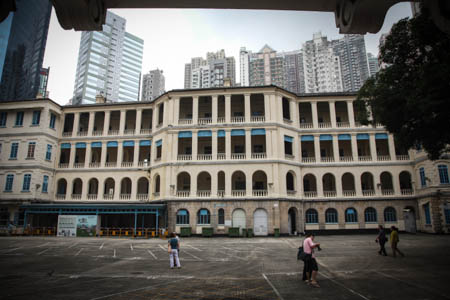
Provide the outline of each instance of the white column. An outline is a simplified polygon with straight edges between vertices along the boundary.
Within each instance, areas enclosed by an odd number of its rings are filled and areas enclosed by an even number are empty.
[[[117,166],[120,167],[121,167],[121,166],[123,159],[123,141],[118,141],[117,159]]]
[[[270,95],[266,94],[264,94],[264,110],[265,120],[266,122],[271,120],[270,107],[270,99],[271,99]]]
[[[180,98],[178,97],[176,98],[174,98],[174,117],[173,124],[177,126],[180,118]]]
[[[356,135],[357,134],[353,133],[351,135],[351,147],[353,160],[354,162],[358,162],[359,160],[358,153],[357,140]]]
[[[335,162],[339,162],[340,157],[339,153],[339,149],[338,138],[337,134],[333,134],[332,137],[333,138],[332,143],[333,148],[334,160]]]
[[[354,128],[355,126],[355,120],[354,115],[353,102],[354,101],[350,100],[348,101],[347,102],[347,106],[349,122],[351,128]]]
[[[225,132],[225,140],[226,156],[226,160],[228,160],[228,162],[231,158],[231,133],[230,129],[226,129]]]
[[[211,197],[217,197],[218,183],[218,172],[216,171],[212,172],[211,173]]]
[[[294,135],[293,138],[293,150],[292,148],[293,152],[293,156],[295,157],[295,161],[296,159],[297,161],[300,156],[298,150],[299,152],[299,139],[298,135]]]
[[[356,196],[362,197],[362,187],[361,176],[363,172],[355,174],[354,173],[355,188]]]
[[[102,143],[100,163],[100,167],[104,167],[105,165],[107,153],[107,142],[106,141],[102,142]]]
[[[120,118],[119,131],[119,135],[123,136],[124,134],[126,118],[126,110],[121,110],[120,113]]]
[[[103,136],[107,136],[108,134],[110,123],[110,121],[111,111],[105,111],[104,123],[103,132]]]
[[[218,135],[217,129],[213,129],[215,130],[212,130],[212,138],[211,136],[212,142],[212,160],[217,160],[218,142],[217,138],[218,139],[217,135]],[[217,178],[217,173],[216,176]]]
[[[231,95],[225,95],[225,123],[230,123],[231,121]]]
[[[155,104],[152,111],[153,114],[152,119],[152,130],[154,133],[157,129],[158,121],[158,116],[159,112],[158,105]]]
[[[391,159],[392,160],[396,160],[396,156],[395,145],[394,138],[392,134],[388,134],[388,142],[389,152]]]
[[[140,134],[141,130],[142,118],[142,109],[137,109],[136,112],[136,129],[135,134]]]
[[[316,163],[320,162],[321,161],[320,148],[320,144],[319,135],[314,135],[314,147]]]
[[[400,184],[399,175],[400,174],[392,174],[392,182],[393,186],[394,194],[399,195],[401,194]]]
[[[41,118],[40,123],[43,124],[44,128],[49,128],[50,120],[50,112],[48,107],[44,107],[41,112]],[[55,127],[56,129],[56,125],[55,123]]]
[[[342,181],[342,176],[335,176],[336,192],[338,197],[342,197],[343,196]]]
[[[283,114],[283,97],[279,96],[276,96],[276,102],[275,100],[276,110],[278,113],[277,119],[281,121],[279,122],[283,122],[284,119]]]
[[[73,168],[74,163],[75,159],[75,151],[76,153],[75,143],[71,143],[70,153],[69,160],[69,168]]]
[[[336,120],[336,112],[335,101],[329,101],[330,119],[332,128],[336,128],[337,127]]]
[[[321,175],[316,175],[316,177],[317,193],[318,197],[323,197],[324,193],[323,195],[323,181],[322,183],[323,174]]]
[[[72,136],[77,136],[78,131],[79,129],[80,113],[76,112],[78,113],[74,113],[74,117],[73,132]]]
[[[317,106],[317,102],[311,102],[311,108],[312,116],[313,128],[319,128],[318,121],[318,115]]]
[[[377,161],[377,155],[376,146],[376,142],[374,133],[370,133],[369,135],[370,149],[372,160],[373,161]]]
[[[134,167],[138,167],[139,155],[139,141],[134,141],[135,145],[134,143],[134,150],[133,165]],[[134,184],[133,185],[134,187]]]
[[[245,147],[246,159],[251,159],[251,155],[252,151],[251,146],[251,130],[245,130]]]
[[[231,196],[232,186],[232,176],[233,172],[225,172],[225,197],[229,197]]]
[[[301,136],[297,135],[296,134],[297,142],[297,148],[298,146],[297,155],[298,159],[301,163],[302,159],[302,147]],[[297,185],[298,184],[294,185],[297,186]]]
[[[294,122],[291,124],[297,128],[299,127],[299,122],[298,111],[299,113],[298,105],[297,101],[293,100],[291,100],[290,104],[291,116],[291,120]]]
[[[198,174],[197,173],[193,173],[191,177],[191,185],[190,192],[191,192],[190,196],[192,197],[196,197],[197,189],[197,178]]]
[[[198,132],[196,131],[192,131],[192,160],[197,160],[198,146]]]
[[[244,97],[245,114],[245,122],[250,122],[251,116],[251,107],[250,98],[250,94],[245,94]]]
[[[198,124],[198,120],[199,112],[198,110],[199,106],[199,100],[198,96],[194,96],[193,99],[192,103],[193,107],[193,112],[192,121],[194,125]]]
[[[176,134],[171,134],[172,138],[172,160],[175,161],[177,160],[178,154],[178,135]]]
[[[271,158],[273,157],[272,142],[272,131],[268,129],[266,129],[265,144],[266,142],[266,154],[267,158]]]
[[[163,119],[162,126],[166,128],[169,123],[169,112],[171,111],[170,108],[169,101],[164,101],[163,111]]]
[[[85,160],[85,167],[89,167],[89,163],[91,162],[91,143],[86,143]]]
[[[88,136],[92,136],[94,124],[95,116],[95,112],[91,112],[93,111],[89,112],[89,116],[88,131]]]
[[[244,173],[246,177],[246,196],[252,196],[252,173],[250,172],[244,172]]]
[[[217,123],[218,109],[218,97],[219,96],[216,95],[212,96],[212,123],[215,124]]]

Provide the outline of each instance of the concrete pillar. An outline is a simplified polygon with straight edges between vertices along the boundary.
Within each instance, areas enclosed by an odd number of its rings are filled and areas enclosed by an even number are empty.
[[[311,102],[311,108],[312,116],[313,128],[317,129],[318,127],[319,129],[318,120],[318,115],[317,106],[317,102]]]
[[[106,141],[102,142],[102,143],[100,163],[100,167],[104,167],[105,165],[107,153],[107,142]]]
[[[244,172],[246,181],[246,196],[251,196],[253,195],[252,190],[252,182],[253,178],[252,177],[252,173],[250,172]]]
[[[156,105],[155,103],[152,112],[153,113],[152,120],[152,130],[154,133],[157,129],[158,121],[158,115],[159,111],[157,103]]]
[[[299,156],[300,158],[301,156],[299,152],[299,139],[298,135],[294,135],[296,136],[293,136],[293,155],[295,158],[295,160],[298,160]]]
[[[88,136],[92,136],[94,124],[95,116],[95,112],[91,112],[93,111],[89,112],[89,116],[88,131]]]
[[[73,131],[72,136],[77,136],[77,135],[79,129],[80,113],[76,112],[78,113],[74,113],[74,118]]]
[[[197,173],[193,173],[191,177],[191,183],[190,192],[191,192],[190,196],[192,197],[196,197],[197,189],[197,178],[198,174]]]
[[[107,136],[108,134],[110,123],[110,121],[111,111],[108,110],[106,111],[105,112],[104,124],[103,131],[103,136]]]
[[[358,154],[357,140],[356,135],[357,134],[353,133],[351,135],[351,147],[353,160],[354,162],[358,162],[359,159]]]
[[[332,143],[333,148],[334,160],[335,162],[339,162],[340,161],[339,148],[338,140],[338,136],[337,134],[333,134],[332,137],[333,138]]]
[[[225,197],[229,197],[231,196],[232,186],[232,176],[233,172],[225,172]]]
[[[320,162],[321,161],[320,148],[320,138],[318,134],[315,134],[314,137],[314,148],[316,163]]]
[[[252,151],[251,146],[251,130],[245,130],[245,149],[246,159],[251,159],[251,155]]]
[[[245,115],[245,122],[250,122],[251,116],[251,107],[250,98],[250,94],[246,94],[244,95]]]
[[[171,159],[172,161],[176,161],[178,156],[178,136],[175,134],[174,134],[169,135],[173,138],[171,138],[172,144],[172,152]]]
[[[218,184],[218,172],[216,171],[212,172],[211,173],[211,197],[215,197],[217,196]]]
[[[198,146],[198,132],[196,131],[192,131],[192,160],[197,160]]]
[[[355,120],[354,115],[353,102],[352,100],[348,100],[347,102],[347,106],[349,122],[351,128],[354,128],[355,126]]]
[[[332,128],[336,128],[337,127],[336,120],[336,110],[335,101],[329,101],[330,119]]]
[[[373,161],[377,161],[377,157],[376,144],[375,135],[374,133],[370,133],[369,135],[370,149],[372,160]]]
[[[295,100],[291,100],[290,104],[291,116],[291,120],[293,121],[292,125],[297,128],[299,127],[299,120],[298,113],[299,111],[298,106],[298,102]]]
[[[284,119],[283,114],[283,97],[281,96],[276,95],[275,98],[276,96],[275,106],[276,104],[277,120],[279,120],[281,122],[283,122]]]
[[[120,118],[119,131],[119,135],[122,136],[124,135],[125,128],[126,116],[126,110],[121,110],[120,113]]]
[[[199,106],[199,98],[198,96],[194,96],[193,99],[192,104],[193,102],[193,110],[192,121],[194,125],[198,124],[198,120],[199,114],[198,110]]]
[[[361,176],[364,171],[360,173],[356,173],[352,175],[354,175],[355,184],[355,188],[356,196],[361,197],[362,195],[362,189]]]
[[[322,181],[323,175],[315,175],[316,177],[317,192],[317,196],[319,197],[323,197],[324,193],[323,192],[323,183]]]
[[[120,167],[121,167],[121,164],[123,160],[123,141],[118,141],[117,159],[117,166]]]
[[[173,123],[174,125],[178,125],[180,117],[180,98],[178,97],[176,98],[174,98],[174,106],[173,108],[174,112]]]
[[[137,109],[136,112],[136,129],[135,134],[140,134],[141,130],[142,118],[142,109]]]
[[[336,192],[338,197],[342,197],[343,196],[342,181],[342,175],[335,175]]]
[[[273,141],[272,140],[272,131],[268,129],[266,129],[266,134],[265,138],[266,146],[266,154],[267,158],[273,158],[274,156],[272,148]]]
[[[231,121],[231,95],[225,95],[225,123],[229,124]]]
[[[216,95],[212,96],[212,123],[215,124],[217,123],[218,109],[218,97],[219,96]]]
[[[228,162],[231,158],[231,150],[232,152],[231,145],[231,131],[230,129],[226,129],[225,132],[225,144],[226,160],[228,160]]]
[[[87,142],[86,144],[85,159],[85,167],[89,167],[89,163],[91,162],[91,143]],[[90,130],[89,132],[91,132]]]
[[[169,101],[164,101],[163,104],[163,118],[162,127],[167,127],[167,126],[169,123],[169,114],[171,110],[170,109]]]
[[[212,159],[213,161],[217,160],[218,142],[218,134],[217,129],[213,129],[215,130],[212,130],[212,138],[211,136],[212,142]]]
[[[73,168],[75,159],[75,151],[76,153],[75,143],[71,143],[70,153],[69,160],[69,168]]]
[[[389,153],[391,160],[396,160],[396,156],[395,145],[394,138],[392,134],[388,134],[388,141]]]
[[[264,107],[265,121],[267,122],[271,120],[270,107],[270,95],[266,94],[264,94]]]
[[[41,118],[40,123],[43,124],[44,124],[44,128],[49,128],[50,122],[50,112],[48,107],[44,107],[42,111],[41,112]],[[56,127],[56,122],[55,124],[55,129]]]
[[[134,146],[134,150],[133,165],[134,167],[138,167],[139,157],[139,141],[133,141],[135,142]]]

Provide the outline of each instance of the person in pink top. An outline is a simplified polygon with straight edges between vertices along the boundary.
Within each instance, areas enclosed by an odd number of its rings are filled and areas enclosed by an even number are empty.
[[[315,287],[320,287],[316,280],[317,273],[318,271],[318,267],[314,254],[314,248],[318,248],[319,252],[320,250],[320,244],[318,243],[314,243],[314,235],[310,233],[306,235],[306,239],[303,242],[303,250],[307,255],[304,261],[304,271],[306,272],[307,278],[307,283]]]

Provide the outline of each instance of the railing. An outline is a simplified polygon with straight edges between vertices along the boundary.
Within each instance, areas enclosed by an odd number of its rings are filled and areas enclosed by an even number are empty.
[[[62,135],[64,137],[71,137],[72,136],[72,132],[63,132]]]
[[[77,131],[77,136],[87,136],[88,132],[89,131],[79,131],[78,133]]]
[[[217,123],[225,123],[225,117],[217,117]]]
[[[350,123],[348,122],[337,122],[336,124],[338,128],[346,128],[350,127]]]
[[[122,193],[119,195],[119,199],[122,200],[130,200],[131,198],[131,193]]]
[[[336,191],[324,191],[324,197],[336,197]]]
[[[305,191],[304,193],[304,197],[307,198],[317,197],[317,191]]]
[[[102,136],[103,135],[103,131],[102,131],[96,130],[98,131],[93,131],[92,134],[92,136]]]
[[[246,154],[244,153],[232,153],[231,155],[231,159],[244,159],[246,158]]]
[[[370,156],[359,156],[358,159],[360,161],[372,161],[372,157]]]
[[[148,193],[138,193],[136,197],[137,199],[138,200],[142,200],[140,201],[144,200],[147,200],[148,198]]]
[[[104,200],[112,200],[114,198],[114,194],[104,194],[103,197]]]
[[[122,162],[121,165],[121,167],[132,167],[133,166],[133,162]]]
[[[152,129],[150,128],[146,129],[140,129],[140,134],[150,134],[152,131]]]
[[[290,154],[285,154],[285,159],[292,160],[294,160],[295,156]]]
[[[266,190],[253,190],[253,196],[256,197],[264,197],[268,195],[268,191]]]
[[[181,126],[182,125],[192,124],[192,119],[179,119],[178,122]]]
[[[266,157],[266,153],[252,153],[251,156],[252,159],[265,159]]]
[[[189,197],[190,193],[190,191],[177,191],[176,194],[177,198],[178,197],[186,198]]]
[[[246,190],[232,190],[232,196],[235,197],[241,197],[246,196]]]
[[[99,168],[100,166],[100,162],[93,162],[89,163],[89,168]]]
[[[353,157],[351,156],[341,156],[340,159],[340,161],[344,162],[348,162],[353,161]]]
[[[202,125],[207,124],[211,124],[212,122],[212,118],[199,118],[198,121],[199,124]]]
[[[231,117],[231,123],[244,123],[245,121],[245,117],[241,116],[237,116],[239,117]]]
[[[250,121],[253,122],[265,122],[265,116],[251,116],[251,117]]]
[[[76,168],[84,168],[85,164],[84,162],[80,163],[74,163],[73,167]]]
[[[108,133],[108,135],[119,135],[119,130],[109,130]]]
[[[331,122],[319,122],[319,128],[331,128]]]
[[[343,190],[343,196],[347,197],[351,197],[356,196],[356,191],[354,190]]]
[[[398,160],[410,160],[410,158],[408,154],[404,155],[397,155],[396,158]]]
[[[211,193],[211,191],[209,190],[197,190],[197,197],[210,197]]]
[[[377,123],[376,122],[375,127],[379,128],[383,128],[384,127],[381,123]]]
[[[82,195],[80,194],[72,194],[71,197],[73,200],[80,200]]]
[[[212,154],[198,154],[197,157],[198,160],[212,160]]]
[[[96,200],[98,195],[96,194],[88,194],[87,197],[88,200]]]
[[[218,153],[217,155],[217,159],[220,160],[225,160],[226,158],[226,154],[224,153]]]
[[[373,190],[362,190],[363,197],[364,196],[371,196],[375,195],[375,191]]]
[[[295,196],[297,192],[294,190],[287,190],[287,195],[290,196]]]
[[[139,167],[148,167],[149,165],[150,160],[146,161],[139,161],[138,164]]]
[[[66,198],[66,194],[56,194],[56,200],[64,200]]]
[[[69,167],[69,163],[60,163],[58,166],[58,168],[68,168]]]
[[[334,157],[321,157],[321,162],[334,162]]]
[[[118,162],[105,162],[105,167],[116,167],[117,163]]]
[[[192,155],[188,154],[180,154],[177,156],[177,160],[185,161],[192,160]]]
[[[225,191],[223,190],[218,190],[217,192],[217,196],[220,197],[224,197],[225,193]]]
[[[300,123],[300,128],[313,128],[313,123]]]
[[[378,161],[387,161],[391,160],[390,156],[388,155],[378,155],[377,158]]]
[[[382,190],[382,195],[394,195],[394,190],[392,189],[382,189],[381,192]]]
[[[404,195],[413,195],[413,189],[401,189],[401,194]]]
[[[316,160],[315,157],[302,157],[302,162],[305,163],[315,163]]]
[[[135,134],[135,129],[125,129],[124,132],[125,135],[130,135]]]

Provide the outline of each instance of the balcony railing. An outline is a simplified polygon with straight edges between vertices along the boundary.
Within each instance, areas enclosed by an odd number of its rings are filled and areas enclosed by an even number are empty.
[[[375,195],[375,191],[373,190],[362,190],[363,197],[364,196],[371,196]]]
[[[304,193],[304,197],[307,198],[317,197],[317,191],[305,191]]]
[[[321,122],[317,125],[319,125],[319,128],[331,128],[331,122]]]
[[[316,160],[315,157],[302,157],[302,162],[305,163],[315,163]]]
[[[62,135],[64,137],[71,137],[72,136],[72,132],[63,132]]]
[[[394,190],[392,189],[382,189],[381,192],[382,190],[382,195],[394,195]]]
[[[231,159],[244,159],[246,158],[246,154],[244,153],[232,153],[231,155]]]
[[[88,200],[96,200],[98,195],[96,194],[88,194],[87,197]]]
[[[226,154],[224,153],[218,153],[217,155],[217,159],[220,160],[225,160],[226,158]]]
[[[108,133],[108,135],[110,135],[114,136],[119,135],[119,130],[109,130]]]
[[[265,122],[265,116],[251,116],[251,117],[250,121],[253,122]]]
[[[336,191],[324,191],[323,194],[324,192],[324,197],[336,197]]]
[[[89,163],[89,168],[99,168],[100,166],[100,162],[93,162]]]
[[[334,157],[328,156],[330,157],[321,157],[321,162],[334,162]]]
[[[348,122],[337,122],[336,124],[338,128],[346,128],[350,127],[350,123]]]
[[[251,156],[252,159],[265,159],[266,157],[266,153],[252,153]]]
[[[82,195],[80,194],[72,194],[71,197],[73,200],[80,200]]]
[[[413,189],[401,189],[401,194],[404,195],[413,195],[414,191],[413,193]]]
[[[293,197],[291,196],[295,196],[297,192],[294,190],[287,190],[287,195]]]
[[[217,123],[225,123],[225,117],[217,117]]]
[[[89,131],[79,131],[78,133],[77,131],[77,136],[87,136],[88,132]]]
[[[391,160],[390,156],[388,155],[378,155],[377,158],[378,161],[387,161]]]
[[[138,193],[136,197],[138,199],[136,200],[141,200],[141,201],[149,199],[148,198],[148,193]]]
[[[198,160],[212,160],[212,154],[198,154],[197,157]]]
[[[343,196],[348,197],[352,197],[356,196],[356,191],[354,190],[343,190]]]
[[[256,197],[264,197],[268,195],[268,191],[266,190],[253,190],[253,196]]]
[[[122,162],[121,165],[121,167],[132,167],[133,166],[133,162]]]
[[[212,122],[212,118],[200,118],[199,117],[198,122],[200,125],[211,124]]]
[[[74,163],[73,167],[76,168],[84,168],[85,164],[84,162],[80,163]]]
[[[69,167],[69,163],[60,163],[58,166],[58,168],[68,168]]]
[[[130,135],[135,134],[135,129],[125,129],[124,132],[125,135]]]
[[[372,157],[370,156],[360,156],[358,157],[359,161],[372,161]]]
[[[180,154],[177,156],[177,160],[184,161],[192,160],[192,155],[188,154]]]
[[[130,200],[131,198],[131,193],[122,193],[119,195],[119,199],[122,200]]]
[[[189,197],[190,193],[190,191],[177,191],[176,194],[177,197],[185,198]]]
[[[313,128],[313,123],[300,123],[300,128]]]
[[[66,198],[66,194],[56,194],[56,200],[64,200]]]
[[[295,156],[290,154],[285,154],[285,158],[289,160],[294,160],[295,158]]]
[[[241,197],[246,196],[246,190],[232,190],[232,196],[235,197]]]
[[[140,134],[150,134],[152,131],[152,129],[150,128],[146,129],[140,129]]]
[[[114,198],[114,194],[104,194],[103,197],[104,200],[112,200]]]
[[[95,130],[97,131],[94,131],[92,132],[92,136],[102,136],[103,135],[103,131]]]
[[[185,125],[192,124],[192,119],[179,119],[178,123],[181,125]]]
[[[116,167],[117,163],[118,162],[105,162],[105,167]]]
[[[211,193],[211,191],[209,190],[197,190],[197,197],[210,197]]]
[[[340,159],[341,162],[348,162],[353,161],[353,157],[351,156],[341,156]]]
[[[231,123],[244,123],[245,121],[245,117],[241,116],[236,116],[238,117],[231,117]]]
[[[150,160],[146,160],[148,161],[139,161],[138,164],[139,167],[148,167],[149,165]]]
[[[223,190],[218,190],[217,192],[217,196],[220,197],[224,197],[225,193],[225,191]]]
[[[402,160],[407,161],[405,160],[410,160],[410,158],[408,154],[406,155],[397,155],[396,158],[398,160]]]

